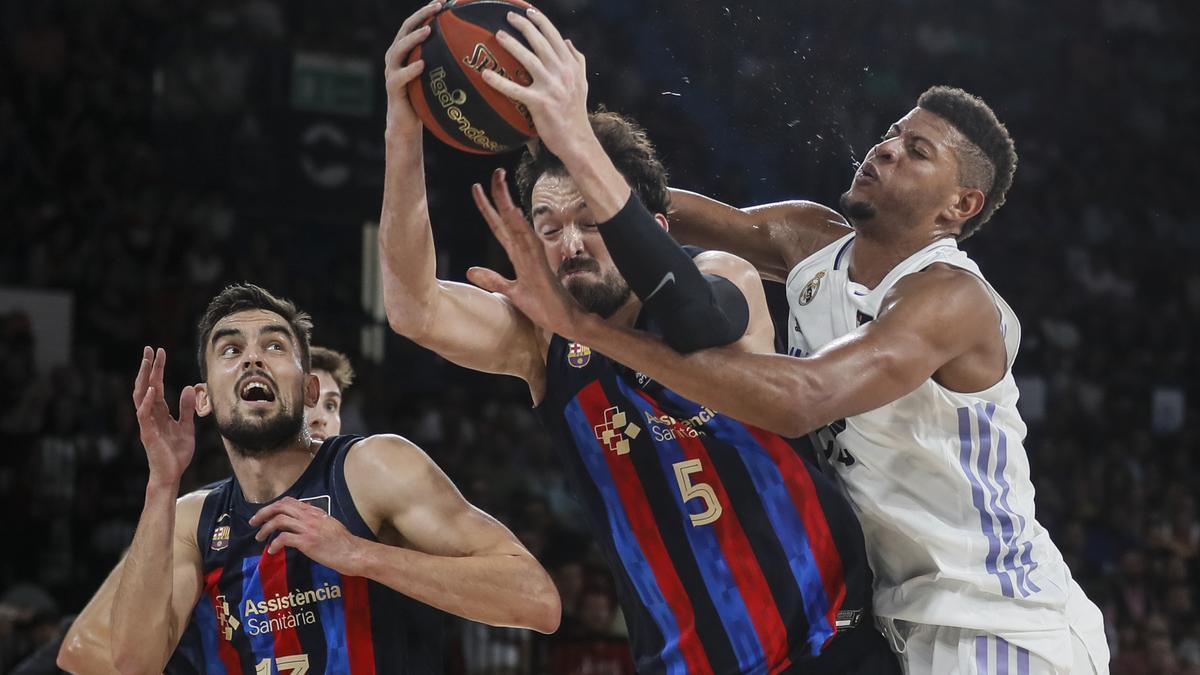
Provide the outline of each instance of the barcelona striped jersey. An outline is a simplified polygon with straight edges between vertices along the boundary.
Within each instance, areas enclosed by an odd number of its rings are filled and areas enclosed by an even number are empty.
[[[554,335],[547,355],[547,391],[537,411],[556,438],[574,488],[584,505],[590,524],[613,573],[639,673],[776,673],[799,669],[829,644],[838,629],[839,619],[869,606],[871,582],[860,526],[839,489],[819,470],[811,443],[786,439],[708,409],[578,343]]]
[[[182,645],[171,661],[171,672],[196,672],[208,675],[248,673],[259,675],[318,673],[353,675],[441,672],[442,655],[441,640],[443,613],[368,579],[342,575],[288,547],[273,555],[266,552],[266,543],[253,539],[258,530],[247,523],[261,505],[247,502],[233,477],[221,482],[206,496],[198,526],[198,541],[203,558],[203,590]],[[347,453],[360,436],[337,436],[327,439],[296,483],[280,497],[289,496],[322,508],[356,536],[378,540],[354,507],[343,473]]]

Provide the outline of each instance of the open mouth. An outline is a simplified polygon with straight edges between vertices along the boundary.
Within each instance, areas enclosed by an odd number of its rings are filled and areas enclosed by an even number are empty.
[[[273,402],[277,399],[275,393],[269,384],[265,379],[255,377],[249,379],[243,383],[239,391],[239,395],[242,400],[249,402]]]

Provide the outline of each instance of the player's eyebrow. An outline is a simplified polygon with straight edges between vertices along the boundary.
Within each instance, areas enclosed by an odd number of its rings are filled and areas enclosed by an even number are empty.
[[[262,335],[271,333],[282,334],[291,342],[293,338],[292,332],[285,326],[281,324],[269,324],[262,327],[259,332]]]
[[[550,212],[551,208],[547,205],[542,204],[534,207],[531,215],[535,216],[544,214]]]
[[[214,345],[222,338],[230,336],[237,336],[242,337],[244,335],[240,328],[224,328],[213,331],[210,341],[210,345]]]

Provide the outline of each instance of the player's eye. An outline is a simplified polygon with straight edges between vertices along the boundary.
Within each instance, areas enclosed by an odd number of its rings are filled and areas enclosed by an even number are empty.
[[[268,350],[280,351],[284,351],[284,345],[279,342],[272,342],[267,345]]]
[[[326,410],[331,413],[337,413],[337,406],[334,402],[330,402],[326,404]]]
[[[238,348],[234,345],[227,345],[221,349],[220,354],[222,356],[230,356],[235,355],[239,352]]]
[[[561,232],[561,228],[555,227],[545,228],[541,231],[541,236],[545,238],[550,238],[556,235]]]

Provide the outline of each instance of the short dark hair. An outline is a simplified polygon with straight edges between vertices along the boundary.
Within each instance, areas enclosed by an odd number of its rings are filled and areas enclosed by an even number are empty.
[[[588,115],[591,126],[601,145],[634,192],[652,213],[667,213],[670,202],[667,173],[644,129],[631,119],[611,111],[601,110]],[[531,213],[532,190],[537,180],[545,173],[565,174],[566,170],[560,159],[554,155],[538,141],[523,154],[517,168],[516,179],[521,204],[527,214]]]
[[[298,309],[294,303],[287,299],[278,297],[257,285],[248,283],[240,283],[227,286],[211,300],[198,325],[197,356],[201,380],[206,381],[206,358],[207,344],[216,323],[232,314],[249,310],[263,310],[273,312],[281,316],[287,323],[299,345],[302,366],[305,373],[311,372],[310,340],[313,325],[310,315]]]
[[[322,370],[328,372],[338,387],[339,391],[344,392],[354,381],[355,373],[348,357],[344,354],[335,350],[320,346],[311,346],[311,370]]]
[[[970,143],[970,147],[960,148],[958,155],[962,185],[980,189],[985,194],[985,203],[980,213],[965,222],[958,238],[964,240],[976,232],[1005,202],[1007,192],[1012,184],[1017,162],[1017,156],[1013,142],[1005,125],[998,120],[994,112],[982,99],[959,88],[940,85],[929,88],[918,98],[917,107],[935,114],[952,124]]]

